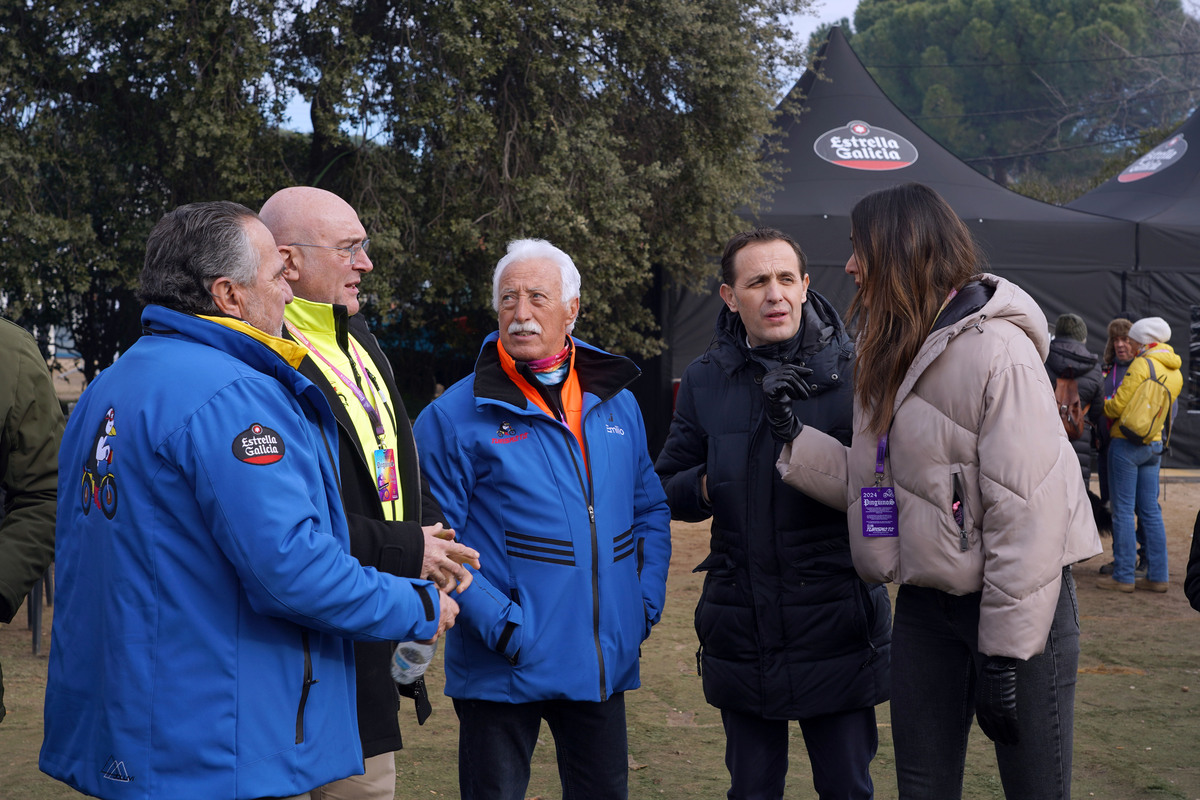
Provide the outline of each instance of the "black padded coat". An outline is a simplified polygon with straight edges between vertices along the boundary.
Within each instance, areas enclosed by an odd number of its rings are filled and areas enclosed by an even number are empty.
[[[890,601],[883,585],[865,583],[855,573],[849,549],[846,515],[784,485],[775,467],[782,445],[773,440],[765,416],[761,379],[768,369],[785,360],[811,367],[812,397],[794,404],[797,417],[849,444],[852,427],[853,344],[835,310],[818,293],[809,291],[800,332],[787,343],[750,349],[740,317],[722,308],[712,346],[684,371],[670,434],[656,463],[674,518],[692,522],[712,517],[710,554],[695,570],[707,572],[694,619],[700,644],[697,659],[707,701],[712,705],[774,719],[800,719],[872,706],[889,698]],[[712,505],[703,502],[699,482],[705,474]]]

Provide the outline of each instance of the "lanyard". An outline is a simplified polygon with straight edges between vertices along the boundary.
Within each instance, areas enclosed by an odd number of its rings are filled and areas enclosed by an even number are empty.
[[[875,487],[881,486],[884,475],[884,462],[887,450],[888,434],[886,433],[878,439],[877,450],[877,454],[875,474]]]
[[[308,350],[325,364],[354,395],[360,403],[370,419],[373,426],[377,439],[381,446],[384,440],[384,429],[380,415],[371,401],[361,389],[356,382],[351,380],[327,359],[293,324],[285,320],[286,329],[305,346]],[[367,382],[374,396],[377,390],[369,374],[357,353],[357,349],[351,345],[354,357],[358,362],[362,371],[367,377]]]

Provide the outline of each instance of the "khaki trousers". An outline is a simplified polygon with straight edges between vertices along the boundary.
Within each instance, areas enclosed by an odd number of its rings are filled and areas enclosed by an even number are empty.
[[[361,775],[351,776],[315,789],[309,793],[311,800],[394,800],[396,783],[395,752],[389,752],[365,759],[365,773]]]

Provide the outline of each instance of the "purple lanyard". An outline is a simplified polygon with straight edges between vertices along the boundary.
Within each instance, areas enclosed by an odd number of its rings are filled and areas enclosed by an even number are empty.
[[[886,432],[878,441],[877,450],[875,487],[881,486],[884,474],[884,462],[887,450],[888,435]]]
[[[289,321],[284,321],[288,331],[304,345],[308,350],[325,364],[354,395],[370,418],[379,444],[382,448],[385,433],[380,415],[370,400],[356,383],[347,377],[335,366],[293,325]],[[363,374],[366,375],[373,394],[377,391],[365,367],[355,348],[351,344],[351,351]]]

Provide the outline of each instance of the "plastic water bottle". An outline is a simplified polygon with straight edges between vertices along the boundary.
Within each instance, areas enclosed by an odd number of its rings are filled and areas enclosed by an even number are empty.
[[[436,643],[413,642],[401,642],[394,650],[390,669],[393,679],[397,682],[403,684],[410,684],[422,677],[436,650]]]

